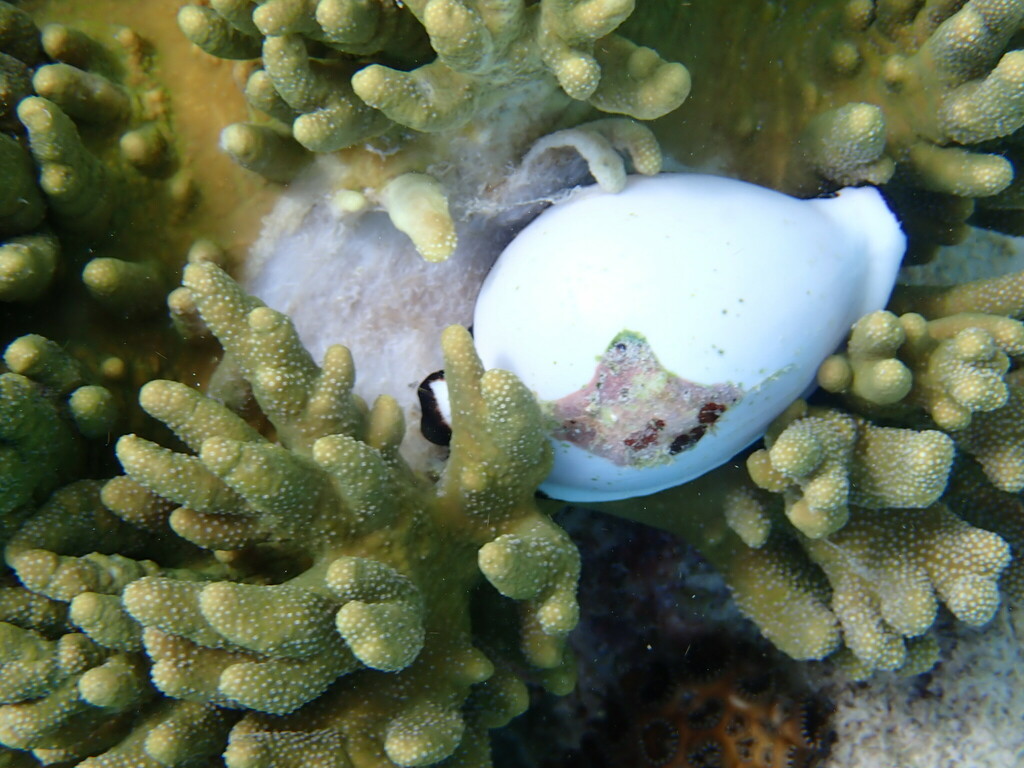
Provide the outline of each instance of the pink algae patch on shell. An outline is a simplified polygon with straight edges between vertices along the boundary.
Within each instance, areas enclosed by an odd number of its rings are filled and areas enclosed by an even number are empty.
[[[599,360],[593,377],[584,387],[560,399],[545,403],[545,411],[552,424],[553,437],[576,445],[621,466],[640,467],[667,463],[674,455],[691,448],[708,433],[721,415],[745,394],[741,388],[725,383],[702,385],[683,379],[664,368],[643,335],[624,330],[616,336]]]

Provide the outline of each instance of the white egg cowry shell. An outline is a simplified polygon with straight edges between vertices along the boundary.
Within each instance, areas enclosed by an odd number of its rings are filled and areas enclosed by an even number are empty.
[[[858,317],[886,305],[905,247],[905,236],[877,189],[847,188],[830,198],[800,200],[744,182],[700,174],[663,174],[652,177],[631,177],[623,191],[612,195],[594,187],[584,188],[542,213],[507,246],[481,287],[474,314],[474,338],[485,367],[510,370],[536,393],[549,418],[555,451],[554,470],[541,488],[553,497],[571,501],[613,500],[646,494],[686,482],[729,460],[761,435],[772,420],[812,384],[818,365],[838,346]]]

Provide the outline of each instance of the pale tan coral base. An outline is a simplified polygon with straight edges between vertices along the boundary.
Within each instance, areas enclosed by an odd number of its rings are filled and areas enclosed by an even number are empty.
[[[209,56],[192,45],[178,29],[175,17],[185,0],[36,0],[25,4],[39,25],[57,21],[92,32],[94,25],[124,25],[135,31],[151,44],[156,53],[154,75],[169,91],[173,121],[184,166],[192,173],[201,196],[188,221],[188,232],[214,238],[238,258],[258,234],[260,221],[275,199],[280,188],[238,167],[218,146],[219,132],[226,125],[247,119],[247,109],[235,68],[242,65]]]

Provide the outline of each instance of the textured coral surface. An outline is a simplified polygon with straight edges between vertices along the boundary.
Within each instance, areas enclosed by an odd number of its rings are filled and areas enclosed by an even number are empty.
[[[245,243],[254,236],[253,227],[265,206],[263,182],[240,171],[206,139],[203,120],[227,118],[243,109],[227,70],[210,69],[168,23],[177,4],[171,0],[146,4],[151,13],[132,16],[131,4],[110,0],[86,3],[60,2],[3,4],[3,112],[0,141],[13,152],[18,171],[6,166],[8,202],[31,201],[32,219],[5,220],[0,237],[0,341],[5,345],[26,332],[51,336],[82,365],[91,382],[108,386],[122,407],[119,428],[138,427],[137,388],[152,376],[207,369],[201,349],[186,350],[166,323],[165,294],[174,286],[185,252],[197,235],[212,235],[227,244]],[[193,80],[210,89],[201,96],[187,85]],[[166,87],[172,73],[175,88]]]
[[[178,751],[171,764],[223,752],[229,766],[302,764],[311,748],[353,766],[452,764],[477,765],[488,762],[486,732],[521,712],[527,701],[523,670],[536,666],[536,679],[555,691],[568,691],[575,677],[561,640],[576,623],[577,552],[564,533],[535,509],[531,494],[550,467],[550,452],[532,396],[509,373],[482,370],[466,330],[454,327],[443,338],[453,406],[453,443],[445,471],[435,483],[414,474],[396,452],[404,427],[393,398],[382,397],[369,409],[350,393],[354,371],[347,349],[332,347],[321,369],[307,356],[287,319],[247,296],[216,266],[204,262],[187,268],[184,281],[203,319],[225,346],[278,437],[273,443],[221,405],[178,383],[156,380],[142,388],[141,407],[168,426],[194,454],[172,451],[133,435],[121,437],[116,451],[128,474],[100,485],[85,481],[65,487],[28,519],[6,545],[5,560],[25,589],[11,588],[12,599],[37,600],[70,622],[50,641],[35,616],[8,616],[5,703],[0,709],[0,743],[44,757],[52,749],[97,766],[166,759],[166,750]],[[146,549],[148,539],[175,539],[155,560],[124,557]],[[198,744],[160,741],[184,723]],[[61,655],[70,643],[82,657],[72,664]],[[108,554],[92,552],[95,527]],[[522,601],[518,616],[504,598]]]
[[[963,221],[974,212],[976,221],[1019,232],[1018,182],[1014,182],[1015,133],[1024,122],[1024,59],[1015,39],[1024,11],[1019,0],[928,1],[864,0],[730,3],[726,9],[714,0],[695,0],[687,4],[649,3],[624,26],[625,33],[684,63],[692,73],[695,88],[685,105],[654,126],[670,154],[687,163],[723,169],[729,174],[785,190],[810,192],[853,183],[887,184],[910,230],[928,242],[955,242],[964,235]],[[721,39],[742,40],[742,45],[721,45]],[[916,253],[927,254],[926,242],[917,243]]]
[[[0,330],[5,351],[0,390],[0,764],[111,766],[488,766],[490,735],[542,695],[571,689],[578,670],[565,639],[576,623],[577,549],[533,493],[549,468],[550,452],[534,397],[509,373],[482,370],[466,331],[452,327],[439,339],[453,402],[453,443],[444,463],[411,465],[399,450],[406,414],[388,395],[369,404],[355,394],[352,355],[325,342],[312,358],[287,318],[241,290],[224,271],[255,237],[267,188],[297,179],[290,228],[301,230],[310,211],[331,218],[344,250],[360,245],[362,263],[337,267],[354,312],[412,256],[460,271],[459,249],[495,246],[569,184],[591,179],[614,192],[630,172],[657,173],[663,163],[700,165],[804,195],[855,183],[882,184],[912,236],[912,260],[964,235],[966,222],[1023,232],[1016,165],[1024,108],[1020,0],[691,1],[623,0],[208,0],[0,2]],[[842,705],[836,760],[852,760],[843,743],[917,759],[876,719],[901,706],[928,736],[930,766],[955,753],[934,724],[957,707],[963,732],[999,734],[1012,693],[979,707],[984,688],[1019,673],[1019,642],[1009,630],[1024,598],[1024,376],[1024,279],[1018,273],[940,288],[899,288],[888,309],[863,318],[819,372],[820,391],[785,412],[752,450],[692,485],[603,508],[684,536],[719,573],[754,630],[795,660],[822,660]],[[751,744],[759,760],[823,756],[772,653],[759,656],[776,690],[745,665],[720,684],[674,677],[655,692],[639,684],[685,666],[685,653],[649,667],[644,632],[671,633],[693,615],[662,605],[655,622],[628,639],[638,677],[622,682],[614,707],[635,701],[630,760],[741,765]],[[665,563],[632,557],[590,575],[585,597],[609,612],[634,578],[671,605],[677,578]],[[592,710],[609,665],[586,659],[580,712],[568,715],[568,732],[604,720]],[[399,310],[366,333],[378,348],[403,345]],[[295,306],[324,275],[290,272],[286,253],[272,281],[298,286]],[[949,666],[909,684],[892,680],[930,670],[945,652]],[[446,304],[442,280],[419,298]],[[402,388],[428,371],[401,371]],[[679,726],[715,732],[710,742]]]
[[[823,362],[819,372],[823,405],[809,407],[799,400],[771,426],[762,447],[746,455],[744,471],[738,464],[641,503],[614,505],[612,511],[681,532],[724,570],[739,605],[777,646],[795,658],[822,658],[840,649],[837,658],[857,677],[878,670],[920,671],[933,665],[937,650],[928,630],[936,620],[939,601],[967,625],[986,625],[1000,604],[1000,585],[1014,603],[1021,599],[1016,578],[1020,524],[998,493],[1011,497],[1022,489],[1016,482],[1017,377],[1010,361],[1021,356],[1024,327],[1010,316],[1019,314],[1016,275],[965,284],[905,301],[931,301],[921,307],[933,316],[876,312],[856,323],[844,350]]]

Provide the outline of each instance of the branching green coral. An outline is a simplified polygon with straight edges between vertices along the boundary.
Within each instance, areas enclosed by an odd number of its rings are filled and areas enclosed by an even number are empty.
[[[0,246],[0,301],[31,301],[40,297],[48,288],[57,268],[59,257],[59,242],[53,235],[41,234],[10,238]]]
[[[444,261],[456,249],[456,224],[449,211],[449,193],[438,171],[457,140],[508,146],[507,162],[514,162],[545,129],[579,122],[586,117],[585,102],[603,112],[650,120],[676,108],[689,93],[689,75],[682,65],[665,62],[656,52],[617,36],[613,30],[634,10],[632,0],[544,0],[536,4],[515,0],[418,0],[399,6],[379,0],[273,0],[261,3],[227,2],[181,8],[177,21],[188,38],[211,55],[228,58],[261,58],[261,67],[250,74],[244,91],[251,106],[271,119],[270,123],[234,124],[223,130],[220,146],[242,166],[276,181],[290,181],[310,161],[310,152],[325,153],[365,145],[377,159],[367,163],[365,156],[348,165],[349,187],[386,210],[397,228],[410,236],[418,251],[429,261]],[[587,131],[615,146],[625,144],[647,155],[653,139],[604,120],[590,123]],[[398,141],[406,150],[394,163],[384,160]],[[502,181],[496,174],[478,186],[497,185]],[[646,173],[653,164],[648,156],[637,170]],[[437,140],[413,133],[441,135]],[[621,118],[620,126],[636,124]]]
[[[921,2],[848,0],[826,3],[809,0],[779,4],[740,2],[724,7],[714,0],[695,0],[684,5],[666,4],[636,12],[623,26],[624,33],[686,63],[699,87],[682,109],[660,120],[654,128],[667,153],[689,164],[725,166],[731,174],[791,193],[812,194],[822,188],[853,184],[887,184],[921,256],[927,243],[953,243],[965,235],[964,220],[977,208],[987,225],[1000,226],[999,218],[1020,220],[1021,197],[1014,184],[1017,152],[1015,134],[1024,124],[1024,54],[1014,48],[1024,11],[1021,0],[969,0],[965,2]],[[743,46],[721,46],[722,39],[743,39]]]
[[[110,392],[102,387],[85,384],[84,371],[57,344],[38,335],[28,335],[15,340],[4,351],[4,361],[9,372],[0,374],[0,543],[7,540],[13,529],[33,508],[62,483],[74,478],[80,470],[85,454],[85,438],[102,441],[112,432],[118,419],[117,407]]]
[[[0,665],[3,685],[0,689],[0,739],[5,746],[4,760],[31,755],[41,762],[66,762],[97,754],[78,764],[95,767],[156,760],[166,765],[177,765],[217,754],[222,748],[232,716],[208,705],[156,700],[147,679],[145,659],[139,654],[111,652],[82,634],[67,630],[55,641],[35,629],[0,621],[4,652]],[[98,487],[68,487],[65,501],[77,496],[88,506]],[[31,752],[14,752],[10,747]],[[2,619],[13,618],[5,612]]]
[[[106,238],[128,196],[177,195],[174,185],[161,186],[174,170],[174,154],[167,115],[151,91],[146,98],[132,98],[125,83],[130,82],[133,90],[153,87],[145,65],[133,52],[138,40],[129,30],[122,30],[108,48],[80,31],[54,23],[39,31],[27,13],[3,2],[0,9],[12,31],[0,47],[0,93],[4,94],[5,111],[0,126],[0,168],[7,183],[0,197],[0,295],[0,300],[23,302],[40,299],[61,270],[80,270],[81,241]],[[158,300],[167,289],[158,262],[122,261],[123,269],[111,270],[109,257],[86,274],[86,285],[97,299],[115,313],[136,315],[160,306],[151,291],[139,293],[138,270],[149,273],[149,284],[157,286]]]
[[[755,483],[766,490],[786,494],[786,514],[793,526],[808,538],[815,539],[834,533],[847,524],[850,504],[876,509],[888,507],[911,508],[928,507],[938,500],[946,485],[953,457],[953,442],[942,432],[878,427],[860,418],[837,411],[807,408],[800,402],[773,424],[765,439],[767,448],[754,452],[746,464]]]
[[[1010,548],[999,536],[966,524],[940,504],[921,511],[858,510],[849,525],[829,539],[805,544],[809,557],[825,571],[833,590],[831,606],[842,624],[845,644],[867,669],[899,669],[907,662],[904,638],[920,637],[934,623],[938,596],[960,620],[973,626],[989,622],[999,604],[997,578],[1010,561]]]
[[[131,571],[123,567],[133,562],[124,556],[93,553],[81,559],[57,555],[46,547],[77,552],[90,552],[99,532],[109,549],[130,552],[138,546],[139,534],[105,510],[99,503],[100,482],[78,481],[57,491],[5,546],[5,559],[18,571],[23,587],[11,588],[0,606],[0,631],[4,636],[5,655],[0,665],[0,678],[4,683],[0,697],[0,743],[8,747],[32,751],[39,760],[67,761],[98,752],[118,742],[131,725],[139,706],[154,696],[147,680],[145,661],[141,656],[104,647],[66,624],[66,600],[88,589],[115,591]]]
[[[846,351],[825,361],[819,371],[819,382],[827,391],[849,392],[859,399],[875,406],[916,407],[925,410],[939,427],[948,430],[961,430],[971,423],[972,413],[993,411],[1006,404],[1009,393],[1004,377],[1009,368],[1010,358],[1024,355],[1024,325],[1008,317],[966,312],[926,321],[922,316],[910,313],[897,317],[891,313],[880,311],[861,319],[855,327]]]
[[[312,151],[325,152],[348,146],[380,133],[393,124],[430,132],[453,129],[507,97],[506,91],[551,75],[571,98],[592,103],[600,110],[648,119],[674,109],[689,93],[689,75],[681,65],[665,63],[656,53],[612,34],[614,29],[629,15],[634,4],[617,0],[581,3],[574,0],[548,0],[529,6],[520,0],[483,3],[468,0],[414,1],[397,11],[390,3],[343,0],[302,1],[274,0],[266,3],[215,3],[212,8],[188,5],[179,12],[179,26],[192,41],[212,55],[227,58],[255,58],[262,53],[263,70],[253,76],[247,91],[255,107],[279,119],[291,117],[295,140]],[[350,55],[402,50],[402,41],[425,31],[437,59],[407,72],[380,64],[361,65]],[[306,51],[309,41],[321,42],[336,53],[312,60]]]
[[[996,487],[989,481],[988,474],[966,458],[951,484],[946,500],[950,508],[972,525],[997,533],[1010,545],[1014,557],[1002,574],[1000,588],[1012,605],[1019,607],[1024,599],[1024,559],[1019,555],[1024,549],[1024,505],[1019,492],[1007,492]]]
[[[1021,323],[1011,317],[1021,313],[1020,276],[1013,275],[940,290],[901,291],[895,304],[928,311],[932,320],[910,311],[900,316],[882,310],[863,317],[853,328],[844,350],[825,361],[818,373],[823,389],[844,395],[851,412],[796,403],[767,430],[764,447],[746,458],[747,479],[738,466],[722,468],[688,485],[643,500],[606,505],[610,512],[675,531],[694,543],[722,571],[739,606],[779,648],[796,658],[833,658],[858,678],[880,669],[912,674],[929,668],[937,657],[937,644],[929,634],[940,601],[966,625],[983,625],[994,615],[1002,591],[1016,601],[1021,596],[1021,547],[1024,543],[1018,492],[1024,484],[1021,375],[1009,362],[1024,352]],[[873,419],[906,426],[880,426]]]
[[[970,425],[956,435],[957,445],[964,452],[971,455],[979,462],[990,482],[999,490],[1014,493],[1024,490],[1024,383],[1020,369],[1006,376],[1008,397],[1004,405],[992,411],[975,415]]]
[[[948,290],[908,291],[896,299],[897,306],[920,306],[936,318],[928,320],[913,312],[899,316],[879,311],[857,322],[845,351],[827,360],[819,371],[819,381],[826,390],[851,394],[851,401],[860,408],[886,417],[906,417],[920,407],[941,428],[951,432],[959,448],[977,458],[996,487],[1012,492],[1024,488],[1024,454],[1020,432],[1021,400],[1018,373],[1008,373],[1011,359],[1024,355],[1024,325],[1008,316],[1020,314],[1020,279],[1018,274],[961,285]],[[984,314],[977,310],[992,310],[1001,314]]]
[[[1013,275],[943,292],[911,293],[907,300],[926,303],[935,319],[877,311],[855,324],[845,350],[823,363],[818,380],[826,390],[845,393],[854,411],[921,427],[923,411],[943,431],[875,426],[860,416],[797,404],[768,430],[765,449],[754,452],[746,462],[750,476],[762,490],[781,495],[790,530],[783,524],[777,500],[741,486],[720,502],[727,523],[752,551],[726,547],[706,530],[688,531],[716,556],[736,592],[738,603],[776,644],[792,656],[817,658],[843,647],[837,657],[854,675],[865,676],[875,669],[922,670],[936,657],[926,634],[935,617],[937,595],[961,621],[977,626],[989,621],[999,603],[999,575],[1019,572],[1019,553],[1012,561],[1010,546],[1019,547],[1020,529],[996,489],[1019,490],[1022,483],[1019,378],[1008,373],[1009,359],[1023,352],[1021,324],[1002,313],[1017,314],[1019,280]],[[954,445],[978,459],[978,465],[968,462],[952,473]],[[976,507],[971,495],[992,500]]]
[[[39,183],[49,203],[61,224],[74,230],[91,229],[95,232],[103,231],[109,221],[114,206],[105,168],[82,144],[77,129],[69,116],[56,103],[34,95],[23,100],[18,105],[18,117],[27,129],[33,157],[39,166]]]
[[[71,605],[69,616],[97,657],[80,676],[64,676],[53,665],[18,673],[28,686],[10,706],[0,707],[0,744],[37,751],[59,747],[83,756],[84,724],[152,698],[133,670],[149,668],[153,686],[182,706],[249,711],[222,740],[235,716],[222,714],[205,732],[232,766],[297,763],[328,743],[351,766],[426,765],[450,759],[464,765],[488,765],[486,729],[503,724],[527,706],[521,668],[536,666],[540,682],[559,692],[573,685],[573,669],[563,641],[576,622],[577,553],[566,535],[537,510],[532,494],[549,469],[551,455],[534,398],[516,378],[502,371],[483,371],[466,330],[453,327],[442,338],[453,409],[452,455],[436,484],[413,473],[398,454],[404,420],[394,401],[383,396],[369,409],[351,393],[354,371],[346,349],[334,346],[318,367],[301,346],[289,320],[246,295],[214,265],[201,261],[186,268],[184,287],[245,378],[280,442],[271,442],[222,405],[181,384],[156,380],[143,388],[139,402],[196,454],[174,452],[133,435],[120,439],[117,451],[128,475],[106,483],[99,506],[95,484],[69,486],[31,517],[7,546],[6,560],[31,593]],[[144,723],[87,765],[111,766],[126,755],[159,759],[155,725]],[[176,564],[133,558],[152,531],[166,538],[173,529],[178,537]],[[18,663],[36,636],[22,633],[10,664]],[[107,554],[86,549],[95,529],[102,530]],[[476,627],[473,618],[482,609],[494,614],[486,627]],[[520,603],[518,621],[506,609],[506,597]]]
[[[975,626],[988,622],[999,603],[998,580],[1012,560],[1005,538],[982,528],[994,527],[979,514],[967,523],[940,503],[918,509],[849,507],[846,525],[824,536],[809,538],[787,526],[774,498],[749,487],[738,467],[721,469],[693,483],[647,498],[642,506],[626,501],[602,506],[612,513],[675,531],[695,544],[722,571],[738,605],[777,647],[797,659],[819,659],[834,654],[854,676],[863,677],[878,669],[896,669],[909,675],[929,669],[937,657],[937,645],[927,634],[934,620],[939,599],[962,621]],[[768,524],[770,534],[750,537],[759,519]],[[1004,522],[998,530],[1019,537],[1019,531]]]

